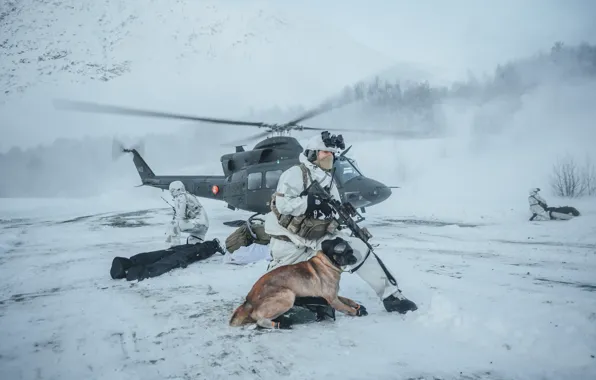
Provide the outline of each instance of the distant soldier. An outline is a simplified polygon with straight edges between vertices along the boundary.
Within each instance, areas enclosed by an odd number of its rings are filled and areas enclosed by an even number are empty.
[[[174,216],[168,231],[168,236],[165,241],[172,246],[181,245],[181,232],[188,233],[189,235],[184,243],[193,244],[204,241],[209,227],[209,221],[206,211],[196,196],[186,191],[184,184],[180,181],[173,181],[169,186],[169,190],[172,196],[174,203]]]
[[[551,219],[548,213],[548,206],[546,202],[538,193],[540,190],[540,188],[532,188],[529,192],[528,202],[530,206],[530,210],[532,214],[530,221],[536,220],[539,221],[549,220]]]
[[[530,211],[532,215],[529,220],[530,221],[564,220],[568,220],[580,215],[580,213],[576,208],[569,206],[553,207],[549,207],[546,202],[538,193],[541,188],[532,188],[529,192],[528,200],[530,207]]]

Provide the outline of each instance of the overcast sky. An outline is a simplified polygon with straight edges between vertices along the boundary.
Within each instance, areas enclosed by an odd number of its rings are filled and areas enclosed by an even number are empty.
[[[447,71],[443,74],[460,75],[469,68],[474,71],[489,70],[504,60],[529,54],[538,49],[548,49],[556,39],[575,44],[582,41],[596,43],[596,2],[588,0],[397,0],[334,0],[328,1],[302,0],[298,2],[286,2],[286,7],[326,20],[333,25],[344,30],[355,39],[390,56],[397,61],[416,62],[431,67],[439,66]]]
[[[476,73],[491,72],[496,64],[548,48],[558,39],[571,44],[583,41],[596,42],[596,24],[593,16],[596,12],[596,2],[585,0],[496,0],[492,1],[474,0],[375,0],[279,1],[257,1],[263,9],[282,8],[289,21],[299,24],[306,18],[313,19],[370,48],[384,58],[381,65],[408,63],[438,79],[449,80],[465,76],[468,69]],[[278,88],[287,89],[292,87],[291,80],[296,82],[297,93],[312,94],[312,82],[339,84],[362,63],[358,62],[342,62],[342,66],[353,65],[340,73],[338,66],[336,78],[321,78],[320,72],[302,73],[302,79],[291,72],[283,74],[284,64],[273,65],[280,68],[272,82],[284,80],[273,92],[261,86],[257,92],[249,86],[239,84],[232,79],[220,87],[221,95],[203,86],[207,99],[197,99],[191,94],[198,86],[188,84],[186,90],[156,70],[149,70],[149,75],[134,73],[146,88],[136,89],[138,101],[138,91],[152,92],[152,97],[139,102],[166,110],[175,105],[184,110],[196,106],[197,111],[219,116],[229,113],[223,107],[241,109],[232,105],[233,97],[243,90],[245,97],[268,99],[282,98]],[[111,133],[108,123],[62,115],[60,122],[47,122],[53,118],[50,101],[55,95],[40,87],[40,92],[27,88],[25,97],[19,102],[0,105],[0,126],[3,134],[0,151],[6,151],[11,145],[32,146],[42,143],[51,143],[56,136],[69,136],[80,137],[88,131],[101,132],[97,125]],[[164,122],[144,120],[137,122],[132,120],[127,123],[127,130],[141,133],[157,131]],[[106,96],[112,102],[126,102],[126,91],[134,92],[134,83],[124,91],[119,88]],[[148,45],[145,52],[157,57],[171,57],[177,52],[155,52]],[[90,97],[98,92],[92,85],[85,88],[84,94],[72,94],[71,97]],[[160,32],[174,33],[177,23],[169,19]],[[131,0],[126,7],[138,7],[137,12],[144,12],[140,4]],[[331,57],[320,57],[327,60],[327,71],[336,64]],[[235,2],[247,6],[246,0],[229,0],[225,4],[230,7]],[[150,87],[161,78],[166,84],[161,87]],[[251,62],[235,62],[239,69]],[[68,94],[69,83],[63,82],[64,92]],[[297,51],[295,60],[300,61],[302,51]],[[39,111],[39,116],[28,111],[33,108]],[[280,54],[276,51],[271,53],[273,59]],[[289,93],[284,95],[286,100],[293,95]],[[362,70],[370,73],[372,66]],[[297,64],[294,70],[300,70],[302,66]],[[38,7],[47,6],[37,2]],[[304,89],[298,90],[300,83]],[[318,57],[305,57],[312,60]]]

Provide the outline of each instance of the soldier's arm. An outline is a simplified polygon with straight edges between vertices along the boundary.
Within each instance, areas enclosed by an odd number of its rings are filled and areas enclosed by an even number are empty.
[[[537,194],[536,197],[536,198],[539,203],[543,208],[547,208],[548,206],[546,201],[541,196]]]
[[[307,196],[300,196],[304,188],[303,181],[302,172],[299,167],[295,166],[286,171],[280,176],[276,191],[279,194],[276,198],[276,206],[279,212],[286,215],[299,216],[305,213],[307,208]]]
[[[181,220],[185,218],[186,216],[187,199],[185,194],[182,195],[177,197],[176,197],[174,205],[175,209],[175,217],[177,220]]]

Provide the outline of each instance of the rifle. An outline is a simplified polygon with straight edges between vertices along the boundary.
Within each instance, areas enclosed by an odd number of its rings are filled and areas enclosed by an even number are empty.
[[[371,251],[373,249],[372,245],[367,241],[373,236],[366,228],[361,228],[357,223],[366,219],[360,215],[350,202],[342,203],[334,198],[322,187],[318,181],[313,180],[302,195],[310,194],[330,205],[330,206],[337,215],[334,219],[339,225],[341,229],[347,227],[354,235],[356,237],[363,241]],[[354,217],[358,217],[357,221],[352,218]]]
[[[176,214],[176,210],[174,206],[168,202],[165,198],[161,197],[161,199],[165,202],[172,208],[174,212],[173,216],[173,220],[175,220]]]
[[[164,202],[165,202],[172,207],[173,211],[174,211],[171,223],[171,227],[169,229],[166,233],[168,235],[166,239],[166,242],[170,242],[173,237],[179,236],[180,232],[178,224],[175,222],[176,218],[176,210],[174,206],[168,202],[165,198],[161,197]]]
[[[351,231],[353,235],[362,241],[369,249],[362,262],[348,272],[352,273],[361,267],[371,253],[375,256],[381,267],[385,273],[390,283],[397,286],[397,282],[374,251],[373,246],[367,241],[373,236],[366,227],[361,228],[357,223],[365,219],[357,211],[350,202],[342,203],[331,196],[329,192],[324,189],[317,180],[313,180],[307,188],[301,195],[306,195],[310,194],[327,203],[336,214],[333,218],[338,224],[340,229],[346,227]],[[354,215],[358,217],[358,222],[353,219]]]

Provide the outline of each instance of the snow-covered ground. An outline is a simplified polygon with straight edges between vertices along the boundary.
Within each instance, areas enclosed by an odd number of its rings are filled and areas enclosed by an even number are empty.
[[[387,313],[371,289],[355,275],[343,275],[341,293],[364,304],[370,312],[365,318],[352,318],[338,313],[337,321],[295,326],[293,330],[264,332],[243,328],[232,328],[227,325],[231,313],[266,268],[265,261],[246,266],[224,264],[220,255],[142,282],[115,281],[108,276],[112,258],[164,247],[164,231],[171,214],[156,189],[141,188],[86,200],[0,199],[0,379],[322,379],[592,379],[596,377],[596,208],[593,201],[570,201],[583,215],[567,222],[527,222],[527,206],[513,207],[505,218],[497,207],[485,219],[467,217],[434,203],[434,218],[417,216],[430,214],[405,196],[395,193],[384,205],[368,209],[364,223],[373,233],[378,253],[395,274],[404,293],[416,302],[420,309],[405,316]],[[205,200],[211,220],[210,236],[223,240],[234,230],[221,222],[247,217],[250,213],[227,210],[222,203]]]
[[[252,107],[312,106],[355,81],[377,74],[413,79],[442,77],[449,68],[464,72],[470,56],[485,57],[468,64],[484,67],[489,57],[447,26],[411,17],[413,28],[393,19],[393,12],[381,9],[399,30],[392,32],[373,16],[362,17],[391,47],[391,54],[367,46],[361,31],[333,9],[334,23],[301,4],[299,13],[270,2],[123,1],[21,0],[0,8],[1,46],[7,58],[1,61],[0,125],[2,129],[1,150],[51,144],[55,150],[12,151],[7,154],[0,188],[23,197],[32,187],[53,194],[103,194],[89,198],[0,198],[0,380],[37,379],[143,379],[596,379],[596,198],[557,200],[547,190],[553,165],[560,156],[571,155],[580,164],[594,158],[595,81],[590,77],[567,80],[548,65],[520,69],[518,75],[533,84],[516,96],[516,86],[495,99],[446,100],[435,109],[446,135],[436,139],[369,141],[350,131],[343,135],[365,175],[397,188],[385,203],[369,208],[365,216],[379,255],[394,272],[405,295],[417,303],[420,309],[405,316],[387,313],[371,289],[354,274],[342,277],[341,294],[365,304],[370,314],[362,319],[338,315],[337,321],[295,326],[291,331],[262,331],[228,327],[228,318],[266,268],[266,261],[244,266],[226,264],[220,255],[142,282],[115,281],[108,276],[112,258],[163,248],[170,211],[157,189],[132,187],[140,182],[133,165],[123,159],[109,166],[108,136],[125,134],[132,139],[154,133],[144,158],[157,174],[220,174],[220,156],[234,150],[215,146],[249,131],[219,128],[187,129],[158,120],[69,114],[53,109],[54,98],[80,99],[214,117],[238,118]],[[489,14],[494,27],[486,26],[483,18],[450,6],[462,19],[435,12],[435,16],[479,40],[504,62],[514,57],[509,53],[530,49],[530,39],[565,38],[565,44],[587,36],[593,25],[572,17],[574,28],[565,27],[559,6],[508,31],[516,40],[503,37],[502,26],[512,13],[523,19],[525,13],[506,6],[507,19]],[[528,222],[527,189],[540,186],[550,206],[577,206],[583,216],[566,222]],[[226,209],[224,204],[203,199],[211,221],[209,236],[224,240],[233,230],[222,222],[249,217],[249,213]],[[347,126],[338,115],[311,121],[332,128]],[[363,126],[380,127],[370,114],[349,121]],[[462,48],[457,50],[433,38],[437,34]],[[554,25],[552,34],[534,27]],[[556,15],[558,23],[544,18],[544,14]],[[387,58],[398,52],[400,62]],[[301,141],[312,135],[296,134]]]

